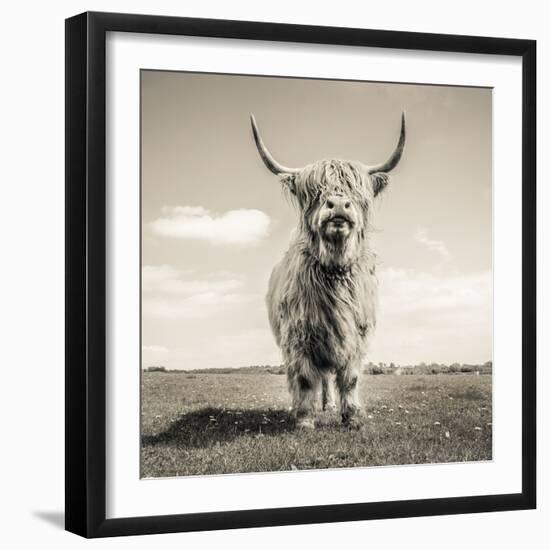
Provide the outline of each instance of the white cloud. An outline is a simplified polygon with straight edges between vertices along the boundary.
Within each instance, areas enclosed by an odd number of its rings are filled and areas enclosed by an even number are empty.
[[[166,236],[176,238],[206,241],[215,245],[237,245],[256,244],[267,236],[271,221],[268,215],[261,211],[252,209],[231,210],[220,214],[213,213],[201,206],[179,206],[175,207],[163,207],[162,216],[150,224],[152,231],[157,235]]]
[[[141,350],[145,353],[149,353],[160,354],[168,352],[168,350],[165,346],[157,345],[143,345]]]
[[[451,255],[443,241],[431,239],[428,235],[427,229],[423,228],[419,228],[415,234],[415,240],[426,247],[430,250],[440,255],[443,260],[447,261],[451,259]]]
[[[149,298],[143,301],[143,313],[146,315],[171,319],[190,319],[207,318],[231,306],[239,305],[250,301],[256,297],[248,294],[221,294],[214,292],[206,292],[196,295],[177,299],[173,299],[162,297],[155,297]]]
[[[244,281],[233,274],[229,273],[208,278],[193,278],[192,273],[180,271],[169,265],[142,267],[143,314],[156,317],[175,319],[185,319],[204,318],[215,314],[231,306],[246,303],[256,297],[243,291]]]
[[[230,331],[217,331],[189,336],[183,333],[179,346],[172,349],[169,357],[163,358],[162,363],[168,368],[191,369],[202,368],[239,367],[255,365],[278,365],[282,363],[282,357],[269,327],[241,328],[237,326]],[[149,361],[144,361],[144,367],[152,363],[156,357],[151,357]]]
[[[404,364],[414,364],[422,361],[461,362],[487,361],[492,356],[492,275],[490,271],[468,274],[447,274],[388,268],[380,272],[380,303],[376,333],[370,358],[374,360],[392,361]]]
[[[227,273],[223,278],[213,279],[196,279],[191,278],[192,273],[188,271],[183,273],[168,265],[164,264],[159,266],[143,266],[142,271],[142,288],[143,292],[158,292],[185,295],[196,295],[212,293],[224,293],[237,290],[243,287],[244,281],[233,274]]]
[[[387,268],[380,273],[380,283],[381,299],[392,312],[403,314],[417,313],[423,311],[448,311],[458,308],[473,308],[492,304],[492,275],[490,271],[464,275],[444,275],[413,270]]]

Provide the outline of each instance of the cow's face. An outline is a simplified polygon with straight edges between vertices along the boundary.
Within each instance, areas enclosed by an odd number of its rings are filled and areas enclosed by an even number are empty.
[[[389,179],[388,174],[398,163],[404,147],[405,137],[405,124],[403,115],[399,143],[389,160],[377,166],[367,166],[360,162],[337,160],[323,160],[300,169],[289,168],[281,165],[274,159],[263,143],[253,116],[251,120],[254,136],[258,150],[265,164],[271,171],[279,176],[284,188],[294,200],[300,210],[302,231],[310,238],[312,251],[323,264],[329,266],[342,266],[350,263],[354,258],[367,231],[375,197],[386,187]]]
[[[295,199],[300,211],[302,229],[310,238],[315,253],[323,263],[340,265],[349,261],[357,250],[357,246],[364,237],[372,209],[374,194],[371,181],[363,166],[359,163],[336,160],[325,160],[306,167],[292,176],[283,176],[283,182],[286,188]]]

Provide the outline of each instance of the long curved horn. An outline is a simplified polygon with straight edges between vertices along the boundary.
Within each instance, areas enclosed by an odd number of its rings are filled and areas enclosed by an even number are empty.
[[[273,157],[265,145],[262,140],[253,114],[250,115],[252,129],[256,145],[263,162],[270,171],[277,175],[285,173],[287,174],[300,172],[300,169],[286,167],[277,162]]]
[[[401,119],[401,130],[399,140],[397,146],[394,151],[390,157],[385,163],[375,166],[369,166],[368,169],[369,175],[377,172],[387,173],[396,167],[402,155],[405,143],[406,132],[405,127],[405,114],[403,111]]]

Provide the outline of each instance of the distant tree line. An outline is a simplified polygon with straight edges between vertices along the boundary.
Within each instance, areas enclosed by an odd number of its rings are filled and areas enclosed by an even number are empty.
[[[492,374],[492,361],[488,361],[482,364],[467,364],[453,363],[449,365],[441,363],[435,363],[427,364],[423,362],[416,365],[397,365],[393,363],[388,364],[381,362],[377,364],[370,362],[365,366],[364,373],[376,375],[385,374],[405,375],[416,374],[457,374],[461,373],[474,374]]]
[[[492,361],[488,361],[482,364],[453,363],[449,365],[441,363],[435,363],[427,364],[423,362],[416,365],[399,365],[392,362],[388,364],[383,362],[375,363],[370,362],[364,366],[364,373],[374,375],[405,375],[420,374],[424,375],[439,374],[475,374],[484,375],[492,373]],[[286,373],[285,365],[253,365],[244,367],[231,367],[200,369],[168,369],[163,366],[151,366],[144,368],[144,372],[177,373],[208,374],[270,374],[281,375]]]

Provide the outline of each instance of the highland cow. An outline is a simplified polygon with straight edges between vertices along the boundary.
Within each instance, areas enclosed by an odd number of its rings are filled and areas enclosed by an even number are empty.
[[[284,190],[299,209],[300,220],[289,247],[283,258],[274,268],[269,281],[267,304],[270,324],[285,363],[293,413],[298,427],[313,428],[315,424],[315,401],[322,387],[324,409],[329,403],[330,377],[335,378],[342,421],[347,427],[360,427],[362,417],[358,388],[363,360],[376,324],[377,297],[376,256],[370,243],[371,221],[375,198],[385,189],[389,180],[388,174],[399,162],[405,145],[405,119],[403,113],[398,144],[388,161],[375,166],[368,166],[359,161],[322,160],[299,169],[285,167],[277,162],[263,143],[254,116],[251,121],[255,142],[261,157],[268,169],[279,177]]]

